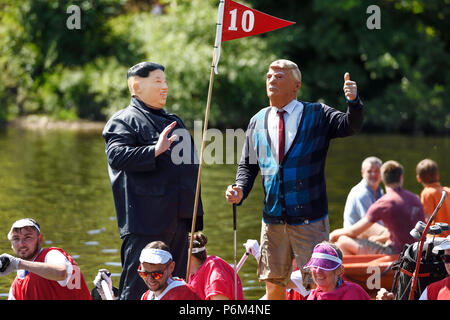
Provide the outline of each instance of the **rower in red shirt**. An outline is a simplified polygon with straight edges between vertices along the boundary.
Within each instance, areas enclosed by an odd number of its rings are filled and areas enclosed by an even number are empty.
[[[206,250],[207,237],[201,232],[194,234],[193,246],[191,258],[189,284],[202,300],[244,300],[243,290],[240,278],[237,275],[237,296],[235,299],[235,293],[234,270],[226,261],[221,258],[214,255],[208,256]]]
[[[359,285],[342,279],[344,272],[344,268],[342,265],[342,251],[335,245],[328,242],[321,242],[315,246],[310,261],[303,267],[306,269],[311,269],[312,275],[316,288],[311,291],[306,300],[370,300],[370,297],[366,291]]]
[[[137,271],[149,289],[141,296],[141,300],[201,300],[198,296],[185,281],[172,275],[175,265],[169,248],[163,241],[153,241],[145,246],[141,253],[139,258],[140,264]],[[102,299],[106,299],[106,296],[101,285],[101,281],[104,280],[107,282],[110,292],[112,293],[112,287],[110,273],[105,269],[100,269],[94,282]]]
[[[40,231],[40,226],[34,219],[26,218],[14,222],[8,235],[8,238],[11,242],[12,248],[17,257],[7,254],[0,255],[0,276],[4,276],[17,270],[17,274],[11,286],[8,299],[12,300],[91,300],[91,296],[79,267],[72,257],[62,249],[53,247],[42,249],[41,244],[43,240],[43,236]]]

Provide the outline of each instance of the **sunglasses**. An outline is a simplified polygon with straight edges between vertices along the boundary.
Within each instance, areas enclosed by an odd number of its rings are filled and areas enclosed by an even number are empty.
[[[442,255],[441,258],[444,263],[450,263],[450,255],[446,254],[448,255]]]
[[[146,278],[150,275],[154,280],[159,280],[162,278],[167,267],[167,265],[163,270],[159,271],[155,271],[149,272],[147,271],[140,265],[137,271],[142,278]]]

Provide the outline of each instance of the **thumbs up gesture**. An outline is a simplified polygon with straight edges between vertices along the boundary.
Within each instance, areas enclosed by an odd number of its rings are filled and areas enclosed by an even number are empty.
[[[347,99],[350,100],[355,100],[357,96],[357,87],[356,82],[350,80],[350,75],[347,71],[344,76],[344,88],[343,86],[344,93]]]

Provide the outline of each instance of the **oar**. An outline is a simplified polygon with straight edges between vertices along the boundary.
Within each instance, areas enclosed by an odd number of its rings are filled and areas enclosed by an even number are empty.
[[[236,213],[236,204],[233,204],[233,221],[234,241],[234,272],[235,296],[235,300],[237,300],[237,271],[238,273],[237,266],[237,232]]]
[[[114,299],[107,283],[105,280],[101,280],[101,286],[105,295],[107,301],[108,300],[114,300]]]
[[[242,257],[237,265],[237,272],[239,272],[245,262],[250,254],[254,256],[257,262],[259,262],[260,256],[259,252],[260,250],[259,246],[257,241],[252,239],[248,239],[244,246],[246,249],[246,251]]]
[[[250,253],[249,252],[245,252],[244,255],[243,255],[238,263],[236,268],[237,272],[238,273],[247,259]]]
[[[420,262],[423,250],[424,242],[429,228],[435,216],[441,207],[446,197],[446,191],[444,190],[443,189],[441,198],[437,206],[434,211],[430,217],[428,222],[421,236],[419,249],[417,254],[415,271],[414,272],[412,276],[412,281],[410,293],[409,298],[409,300],[412,300],[414,296],[414,292],[416,287],[418,275],[419,275]]]

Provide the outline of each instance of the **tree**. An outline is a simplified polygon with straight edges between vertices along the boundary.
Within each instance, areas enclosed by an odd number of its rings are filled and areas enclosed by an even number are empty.
[[[86,81],[83,69],[88,65],[88,70],[92,70],[92,62],[101,58],[114,57],[115,64],[128,64],[137,57],[134,51],[125,34],[116,34],[112,32],[112,27],[107,21],[121,12],[123,1],[119,0],[87,1],[47,0],[21,0],[13,2],[1,0],[0,45],[1,49],[0,60],[0,94],[2,105],[10,115],[21,115],[33,113],[43,113],[71,117],[94,119],[102,118],[101,105],[89,91],[90,83]],[[71,5],[79,4],[81,15],[81,29],[68,29],[67,21],[70,17],[66,10]]]
[[[342,105],[341,80],[345,71],[349,71],[353,79],[357,80],[360,91],[365,104],[365,130],[404,132],[450,133],[450,112],[445,103],[450,97],[450,92],[444,89],[450,85],[450,74],[441,71],[450,68],[450,44],[448,31],[450,27],[450,0],[378,1],[342,0],[338,1],[318,0],[295,1],[281,0],[276,2],[265,0],[248,0],[258,9],[297,22],[295,27],[282,30],[283,36],[267,35],[273,47],[280,48],[279,55],[287,56],[299,63],[304,75],[304,89],[301,95],[308,99],[319,99],[331,105]],[[379,6],[381,14],[381,29],[368,29],[366,23],[370,15],[366,12],[367,8],[375,4]]]
[[[169,95],[167,107],[170,111],[181,115],[187,126],[193,128],[193,120],[203,120],[206,101],[216,28],[217,10],[217,1],[194,0],[190,1],[171,1],[166,8],[167,15],[152,16],[148,12],[118,17],[114,24],[125,26],[126,29],[133,30],[131,40],[144,44],[142,48],[146,60],[156,61],[166,66],[166,72],[169,84]],[[210,126],[223,127],[229,126],[246,127],[250,116],[267,104],[265,89],[265,75],[269,64],[274,58],[264,39],[259,37],[251,37],[223,43],[221,59],[219,65],[219,75],[215,76],[210,118]],[[116,105],[111,112],[117,109]]]

